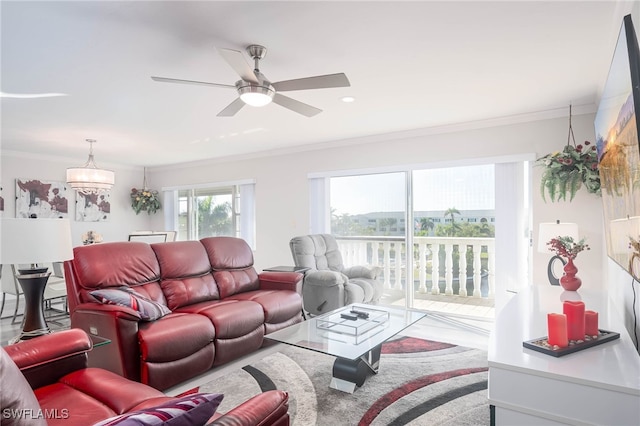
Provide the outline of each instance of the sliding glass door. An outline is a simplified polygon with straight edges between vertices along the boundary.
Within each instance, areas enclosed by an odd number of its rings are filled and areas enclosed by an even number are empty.
[[[504,292],[526,284],[530,249],[528,243],[530,234],[528,161],[506,161],[497,163],[473,164],[456,167],[415,168],[399,171],[315,177],[309,181],[312,196],[311,223],[315,232],[329,232],[337,237],[345,265],[368,264],[382,268],[380,280],[384,282],[384,295],[381,303],[490,319],[493,315],[497,281]],[[495,279],[499,269],[500,280]]]
[[[385,287],[382,304],[400,303],[405,305],[407,270],[407,246],[407,172],[393,172],[352,176],[334,177],[330,179],[330,231],[338,240],[345,265],[366,264],[381,267],[382,273],[380,279],[384,281]]]
[[[494,165],[483,165],[416,170],[412,172],[413,237],[412,248],[414,261],[413,278],[413,295],[408,297],[412,307],[471,316],[482,316],[490,314],[493,306],[492,294],[495,232],[495,204]]]

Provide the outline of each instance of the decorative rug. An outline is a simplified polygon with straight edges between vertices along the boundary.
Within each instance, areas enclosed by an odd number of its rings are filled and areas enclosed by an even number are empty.
[[[218,410],[225,412],[260,392],[272,389],[284,390],[289,392],[291,424],[295,426],[390,425],[490,425],[490,413],[487,394],[488,364],[486,351],[405,336],[397,336],[383,345],[378,374],[369,375],[364,385],[351,394],[329,388],[334,357],[307,350],[284,345],[281,351],[200,387],[200,392],[218,392],[226,395]]]

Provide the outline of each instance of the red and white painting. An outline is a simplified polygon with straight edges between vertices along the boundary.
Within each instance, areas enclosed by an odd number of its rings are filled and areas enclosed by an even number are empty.
[[[78,191],[76,197],[76,221],[95,222],[104,221],[108,221],[110,217],[110,192],[106,191],[98,194],[92,193],[85,193]]]
[[[67,218],[69,205],[68,198],[70,190],[65,182],[55,181],[48,181],[32,179],[16,179],[16,218]]]

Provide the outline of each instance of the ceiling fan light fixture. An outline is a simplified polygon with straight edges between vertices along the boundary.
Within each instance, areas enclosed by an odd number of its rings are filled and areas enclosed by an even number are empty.
[[[251,85],[246,85],[238,88],[238,91],[240,98],[245,104],[256,107],[261,107],[271,103],[272,99],[275,94],[275,91],[269,87],[255,85]]]
[[[84,193],[98,193],[104,191],[110,190],[113,186],[115,182],[115,176],[114,171],[98,168],[95,162],[93,154],[93,145],[96,141],[92,139],[85,140],[90,143],[90,152],[87,162],[81,167],[77,167],[67,168],[66,175],[66,182],[73,188]]]

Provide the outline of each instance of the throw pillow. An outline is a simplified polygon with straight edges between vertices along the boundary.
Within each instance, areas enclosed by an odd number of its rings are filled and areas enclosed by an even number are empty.
[[[93,425],[96,426],[152,426],[156,425],[179,426],[190,426],[205,425],[215,412],[224,397],[222,394],[214,394],[198,393],[181,398],[155,407],[124,414],[107,419]]]
[[[128,307],[140,313],[141,319],[145,321],[153,321],[171,313],[168,307],[162,304],[151,300],[138,293],[126,286],[115,288],[110,288],[91,291],[90,294],[99,302],[105,304],[111,304]]]

